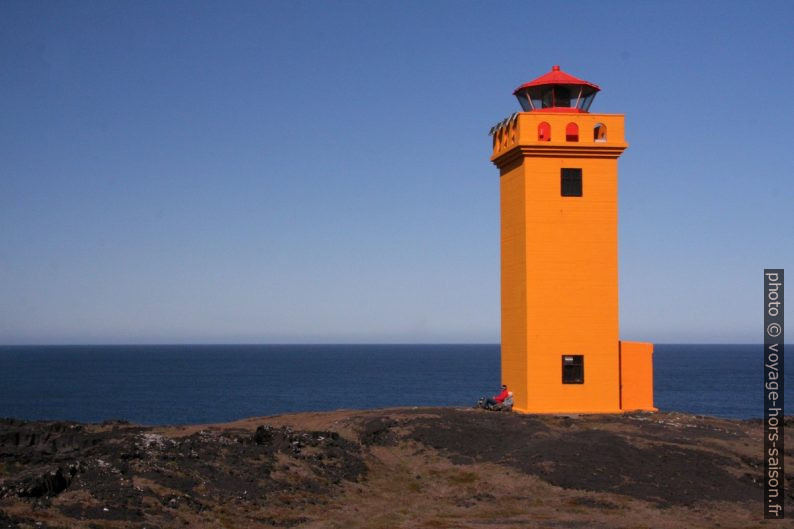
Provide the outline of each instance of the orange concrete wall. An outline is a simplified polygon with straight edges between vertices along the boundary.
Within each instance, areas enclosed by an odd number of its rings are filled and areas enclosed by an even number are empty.
[[[516,394],[516,411],[549,413],[562,412],[620,412],[620,368],[618,322],[617,217],[617,158],[626,146],[623,140],[623,115],[521,113],[494,134],[494,161],[501,169],[502,229],[502,379]],[[581,168],[583,173],[583,197],[562,197],[560,191],[560,168]],[[562,355],[584,355],[584,384],[562,384]],[[566,125],[573,122],[579,126],[580,142],[565,142]],[[597,122],[607,125],[607,142],[594,142],[592,131]],[[537,132],[540,122],[551,124],[551,141],[538,141]]]
[[[526,214],[524,165],[516,163],[503,169],[500,181],[501,213],[501,246],[502,250],[501,271],[501,309],[502,315],[501,366],[502,380],[514,394],[514,409],[523,410],[528,408],[527,373],[527,335],[526,331],[527,313],[526,238]]]
[[[527,282],[529,286],[527,300],[529,400],[535,410],[549,412],[564,410],[585,411],[615,411],[619,409],[618,340],[617,200],[616,159],[527,158],[525,164],[527,175]],[[583,172],[583,197],[560,197],[560,169],[564,167],[581,167]],[[584,384],[562,384],[561,355],[584,355]]]
[[[621,408],[625,411],[640,410],[655,411],[653,399],[653,343],[632,342],[620,341],[621,372]]]

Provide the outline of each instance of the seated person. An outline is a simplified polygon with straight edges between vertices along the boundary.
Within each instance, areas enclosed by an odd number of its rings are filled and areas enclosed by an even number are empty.
[[[495,409],[497,405],[501,406],[510,393],[507,389],[507,386],[503,384],[502,386],[502,390],[499,394],[492,397],[484,400],[480,399],[482,403],[482,407],[486,409]]]
[[[514,402],[513,392],[508,392],[508,395],[501,404],[497,404],[492,407],[493,410],[498,411],[512,411],[512,409]]]

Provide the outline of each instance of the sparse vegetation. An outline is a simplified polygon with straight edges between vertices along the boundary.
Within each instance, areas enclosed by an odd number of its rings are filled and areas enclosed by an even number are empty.
[[[528,527],[601,527],[630,528],[703,527],[704,513],[710,526],[736,529],[754,526],[760,494],[757,454],[760,424],[748,421],[727,421],[676,414],[586,417],[567,419],[498,414],[470,410],[426,409],[340,412],[255,419],[209,428],[144,428],[126,424],[111,431],[90,425],[8,421],[0,423],[0,528],[74,529],[147,527],[236,528],[297,527],[307,529],[514,529]]]

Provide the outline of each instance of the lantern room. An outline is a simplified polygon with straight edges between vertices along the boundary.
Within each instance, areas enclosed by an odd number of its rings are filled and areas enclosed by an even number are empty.
[[[513,92],[525,112],[541,111],[546,112],[564,112],[587,113],[596,94],[600,89],[597,85],[572,76],[560,70],[560,66],[554,65],[551,72],[520,86]]]

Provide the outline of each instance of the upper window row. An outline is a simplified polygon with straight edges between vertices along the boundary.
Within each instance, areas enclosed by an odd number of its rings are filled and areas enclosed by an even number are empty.
[[[572,122],[567,124],[565,132],[566,141],[573,142],[579,142],[579,126],[575,123]],[[607,138],[607,130],[605,124],[597,123],[593,129],[593,141],[598,142],[605,142]],[[551,141],[551,125],[546,122],[541,122],[538,126],[538,141]]]

